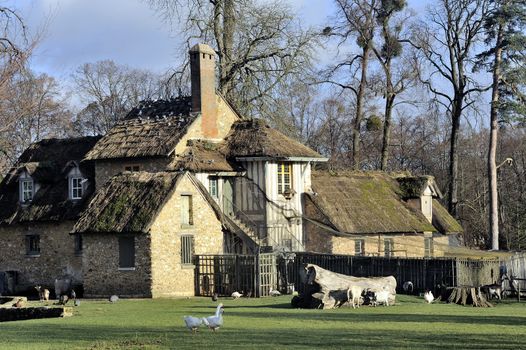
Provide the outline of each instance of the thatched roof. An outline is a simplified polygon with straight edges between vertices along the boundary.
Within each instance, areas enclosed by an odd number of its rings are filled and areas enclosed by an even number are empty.
[[[0,224],[11,224],[20,222],[43,221],[56,221],[76,218],[93,191],[93,182],[94,173],[93,164],[80,161],[99,139],[99,137],[83,137],[79,138],[59,139],[47,139],[30,145],[19,158],[17,164],[13,167],[0,184]],[[67,175],[71,164],[79,164],[81,172],[90,180],[83,199],[74,201],[68,200],[68,182]],[[23,171],[27,172],[40,187],[30,204],[20,205],[18,178]]]
[[[190,99],[185,97],[167,101],[163,100],[144,102],[128,114],[126,119],[116,124],[95,146],[87,155],[85,159],[108,159],[125,158],[167,156],[172,152],[191,124],[196,118],[198,114],[190,113]]]
[[[359,234],[390,233],[411,233],[432,232],[437,230],[426,220],[423,214],[414,210],[402,200],[398,183],[394,178],[384,173],[343,172],[338,174],[334,174],[327,171],[314,171],[312,175],[312,189],[315,194],[307,194],[307,200],[311,201],[327,220],[334,229],[343,233]]]
[[[427,187],[429,187],[434,196],[441,198],[442,196],[441,192],[432,176],[401,176],[396,178],[399,183],[400,193],[404,199],[413,198],[419,198],[423,193]]]
[[[261,120],[254,119],[250,120],[242,120],[234,123],[230,132],[227,136],[226,140],[229,157],[260,157],[281,158],[294,157],[317,158],[324,159],[321,155],[308,147],[293,139],[270,127]]]
[[[226,151],[224,145],[203,140],[190,140],[185,151],[174,166],[173,169],[189,170],[195,172],[232,172],[240,170],[237,165],[227,160]]]
[[[442,233],[459,233],[463,232],[463,228],[455,218],[451,216],[447,210],[442,206],[438,200],[434,199],[432,205],[433,211],[432,216],[433,214],[432,222],[435,227]]]
[[[121,233],[125,232],[136,233],[147,233],[156,216],[175,189],[177,183],[184,173],[174,172],[159,172],[155,173],[141,172],[125,172],[114,176],[102,187],[96,192],[87,209],[81,213],[81,216],[73,228],[73,233],[89,233],[93,232],[104,233]]]

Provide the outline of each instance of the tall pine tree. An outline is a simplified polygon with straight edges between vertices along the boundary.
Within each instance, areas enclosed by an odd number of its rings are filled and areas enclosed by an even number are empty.
[[[490,142],[488,154],[488,171],[490,195],[490,234],[492,241],[492,250],[499,250],[499,230],[497,172],[499,165],[497,165],[497,148],[499,121],[509,121],[526,120],[526,36],[524,32],[526,25],[526,2],[522,0],[491,0],[491,11],[485,18],[484,28],[486,37],[485,42],[488,49],[478,56],[480,66],[485,68],[492,73],[493,78],[492,85],[490,120]]]

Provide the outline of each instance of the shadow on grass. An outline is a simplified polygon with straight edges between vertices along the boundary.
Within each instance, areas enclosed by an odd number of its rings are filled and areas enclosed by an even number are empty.
[[[56,348],[126,348],[131,344],[142,344],[155,348],[203,348],[218,347],[226,349],[235,348],[251,349],[264,347],[269,349],[284,348],[369,348],[381,349],[396,348],[417,349],[428,348],[497,349],[517,349],[524,348],[526,342],[520,337],[511,337],[507,334],[494,334],[490,337],[484,334],[446,334],[430,331],[425,332],[408,329],[392,330],[364,330],[350,325],[346,327],[330,327],[321,329],[311,328],[304,330],[292,329],[277,323],[273,328],[259,329],[257,322],[251,324],[248,316],[244,315],[247,319],[247,327],[237,329],[227,324],[217,332],[211,332],[203,329],[197,334],[192,334],[183,327],[129,327],[86,325],[81,328],[64,326],[52,327],[43,324],[33,325],[29,327],[17,327],[16,334],[14,330],[3,331],[2,344],[23,347],[41,346],[45,348],[54,344],[58,344]]]

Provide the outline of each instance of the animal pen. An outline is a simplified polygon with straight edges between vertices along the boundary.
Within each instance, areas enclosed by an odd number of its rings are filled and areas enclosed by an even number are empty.
[[[412,281],[414,288],[412,293],[419,293],[427,289],[434,290],[440,287],[477,286],[494,283],[500,277],[501,263],[498,259],[489,259],[479,260],[459,258],[393,258],[322,254],[298,252],[299,253],[269,253],[253,255],[195,255],[195,296],[211,296],[215,293],[221,296],[230,296],[233,291],[241,292],[246,296],[259,297],[268,296],[271,287],[287,294],[295,291],[304,292],[305,264],[315,264],[330,271],[358,277],[373,277],[394,276],[397,281],[397,292],[402,292],[403,282]]]

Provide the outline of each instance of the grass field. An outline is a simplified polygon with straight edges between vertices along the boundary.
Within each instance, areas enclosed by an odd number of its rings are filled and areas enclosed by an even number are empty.
[[[425,304],[422,298],[398,295],[395,307],[363,307],[359,309],[313,310],[291,309],[289,296],[258,299],[220,300],[225,304],[224,326],[215,333],[203,328],[196,334],[191,334],[184,326],[182,315],[207,316],[214,314],[216,304],[208,298],[150,300],[120,300],[114,304],[104,301],[94,301],[82,300],[81,306],[74,308],[74,317],[0,323],[0,349],[219,349],[305,349],[309,348],[384,349],[424,349],[428,348],[457,349],[526,349],[526,303],[506,301],[493,308],[476,308],[445,304]]]

